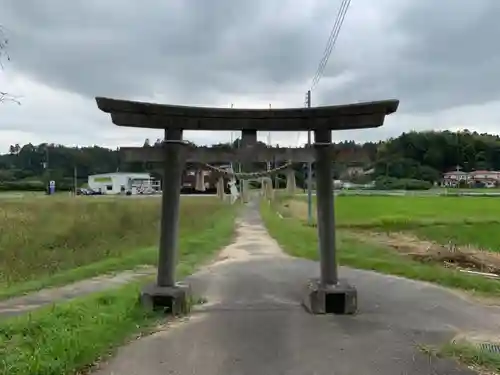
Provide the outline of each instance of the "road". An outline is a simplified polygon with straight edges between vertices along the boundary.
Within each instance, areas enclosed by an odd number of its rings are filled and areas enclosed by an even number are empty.
[[[419,349],[419,345],[439,345],[449,340],[458,332],[500,332],[500,313],[497,308],[477,306],[440,287],[372,272],[341,268],[341,275],[357,286],[359,294],[359,313],[354,316],[314,316],[306,313],[300,304],[301,292],[308,278],[318,274],[318,263],[287,257],[269,236],[261,222],[256,204],[252,203],[246,207],[239,225],[235,242],[224,250],[218,262],[204,269],[189,279],[196,294],[207,297],[207,303],[195,309],[190,318],[176,322],[152,335],[133,342],[119,350],[116,356],[97,370],[98,375],[178,374],[229,375],[281,374],[292,375],[351,375],[355,374],[414,375],[463,375],[475,373],[449,360],[432,358]]]
[[[456,195],[465,196],[477,196],[500,197],[500,192],[496,189],[486,190],[488,189],[478,189],[478,191],[463,191],[450,189],[448,192],[440,189],[431,189],[429,190],[417,190],[413,191],[397,190],[335,190],[334,193],[337,197],[338,195],[347,196],[351,195],[354,196],[414,196],[458,196]],[[307,193],[298,193],[299,196],[307,196]],[[315,191],[311,194],[315,195]]]
[[[334,193],[337,196],[341,195],[368,196],[437,196],[447,196],[446,191],[441,189],[432,189],[430,190],[418,190],[414,191],[396,190],[335,190]],[[449,192],[450,196],[472,196],[500,197],[500,191],[497,189],[484,189],[476,191],[463,191],[450,189]],[[9,192],[0,193],[0,198],[7,198],[44,197],[50,197],[42,193],[37,194],[33,193]],[[134,195],[130,196],[118,195],[97,195],[84,198],[115,197],[131,199],[160,197],[162,195]],[[180,194],[184,197],[203,197],[216,196],[216,194]],[[297,196],[307,196],[307,193],[299,192],[298,191]],[[55,196],[64,196],[64,193],[59,193]],[[69,193],[67,196],[72,197],[73,195]],[[315,196],[315,192],[312,192],[313,196]]]
[[[3,191],[0,195],[0,199],[9,199],[32,198],[40,198],[61,197],[74,197],[74,195],[69,193],[66,194],[62,193],[57,193],[56,195],[50,196],[43,193],[35,194],[36,193],[7,192],[3,193]],[[123,195],[94,195],[92,196],[79,196],[78,198],[86,199],[101,198],[116,198],[131,199],[154,198],[161,198],[161,195],[133,195],[129,196]],[[181,194],[181,197],[215,197],[217,194]]]

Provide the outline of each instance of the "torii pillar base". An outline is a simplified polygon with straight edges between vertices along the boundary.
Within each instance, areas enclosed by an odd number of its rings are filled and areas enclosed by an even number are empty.
[[[307,311],[313,314],[337,314],[344,315],[355,314],[357,311],[357,291],[355,287],[341,280],[335,285],[325,285],[321,283],[319,279],[311,279],[307,286],[304,299],[303,304]]]
[[[176,316],[189,314],[191,307],[191,287],[187,284],[177,283],[175,286],[167,287],[158,286],[157,284],[152,284],[143,288],[140,295],[140,303],[149,310],[161,311],[167,314]]]

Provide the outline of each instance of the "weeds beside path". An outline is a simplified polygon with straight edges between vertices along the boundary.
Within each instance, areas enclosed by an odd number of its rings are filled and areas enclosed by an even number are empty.
[[[73,374],[86,370],[127,340],[148,332],[163,320],[162,316],[145,311],[138,303],[139,290],[145,279],[131,283],[119,288],[85,296],[69,301],[40,309],[28,314],[0,321],[0,375],[50,375],[55,374],[62,375]],[[196,267],[212,258],[217,251],[230,242],[234,229],[235,208],[229,208],[225,215],[213,221],[211,225],[198,232],[194,232],[181,243],[181,254],[177,269],[178,277],[182,278],[193,272]]]
[[[104,198],[100,199],[56,197],[50,199],[3,201],[0,210],[0,300],[49,287],[59,286],[111,272],[131,270],[138,266],[156,265],[159,227],[160,201],[156,199],[133,199]],[[186,262],[190,262],[203,255],[209,243],[213,242],[219,231],[218,223],[234,219],[234,208],[219,203],[215,197],[182,199],[179,241],[180,257]]]
[[[337,239],[338,259],[340,264],[356,268],[376,271],[423,281],[431,282],[452,288],[456,288],[495,297],[500,297],[500,281],[487,279],[473,275],[466,275],[456,270],[445,268],[439,265],[419,262],[393,250],[387,246],[362,241],[349,235],[347,231],[337,230]],[[278,216],[276,212],[280,207],[263,204],[261,208],[262,215],[269,232],[290,255],[314,260],[318,260],[318,242],[316,228],[309,226],[302,220],[290,215]]]

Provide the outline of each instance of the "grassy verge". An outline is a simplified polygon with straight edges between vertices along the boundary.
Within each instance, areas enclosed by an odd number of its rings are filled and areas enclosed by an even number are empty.
[[[23,236],[28,243],[35,235],[29,232],[28,224],[42,219],[31,219],[26,223],[14,220],[23,227],[15,229],[12,222],[9,227],[0,229],[0,254],[5,258],[0,257],[0,300],[51,286],[56,286],[106,273],[130,269],[140,265],[155,265],[157,258],[157,244],[158,238],[159,201],[154,199],[128,200],[124,199],[88,200],[83,203],[77,203],[65,201],[53,201],[49,204],[58,204],[65,208],[66,212],[73,210],[92,211],[87,218],[82,214],[79,219],[72,218],[67,220],[82,220],[77,238],[86,238],[79,244],[66,226],[62,229],[53,224],[46,224],[45,242],[39,239],[26,250],[17,249]],[[206,248],[205,241],[213,242],[213,238],[207,237],[218,235],[219,222],[233,219],[233,208],[221,204],[214,199],[197,198],[184,200],[181,206],[181,216],[179,245],[181,258],[189,258]],[[6,216],[15,216],[15,202],[10,202],[10,208],[2,206],[0,213]],[[114,210],[118,211],[116,220],[123,224],[106,224]],[[48,220],[59,222],[62,218],[56,213],[52,212],[52,216],[47,216]],[[90,219],[96,220],[97,224],[84,225]],[[48,246],[58,241],[61,246]],[[24,207],[19,215],[25,218]],[[75,203],[77,207],[67,208]],[[98,207],[95,213],[91,210]],[[33,247],[38,244],[40,249]],[[196,215],[195,210],[201,210]],[[45,254],[46,259],[40,259]],[[35,203],[22,203],[30,205]],[[110,238],[105,238],[108,233]]]
[[[377,246],[356,240],[342,232],[338,230],[338,259],[340,264],[356,268],[371,270],[418,280],[436,283],[448,287],[457,288],[489,295],[500,296],[500,282],[470,275],[465,275],[455,270],[447,269],[436,265],[420,263],[382,246]],[[305,225],[302,220],[292,217],[280,218],[273,207],[263,203],[261,210],[263,218],[269,232],[290,255],[315,260],[319,259],[317,249],[318,244],[316,228]]]
[[[16,318],[0,321],[0,375],[60,375],[73,374],[86,369],[94,363],[133,336],[150,330],[160,319],[159,315],[146,312],[137,302],[141,282],[134,282],[118,289],[95,294],[52,306]],[[183,277],[193,272],[197,266],[206,261],[220,248],[230,242],[234,228],[232,215],[226,215],[224,220],[215,221],[213,226],[198,234],[194,234],[192,239],[180,246],[183,250],[178,267],[178,277]]]
[[[87,265],[61,272],[48,276],[43,277],[39,279],[13,284],[0,290],[0,300],[2,300],[40,290],[44,288],[53,287],[64,285],[81,280],[104,274],[117,272],[125,270],[131,270],[140,265],[148,265],[154,263],[157,255],[157,249],[153,247],[140,249],[129,255],[119,258],[114,258],[108,259]]]
[[[29,315],[0,322],[0,375],[28,375],[71,374],[84,370],[115,347],[129,338],[131,334],[137,334],[148,329],[159,319],[158,315],[148,313],[137,304],[139,284],[135,283],[114,291],[102,293],[79,299],[50,308],[37,311]]]
[[[492,372],[496,373],[500,373],[500,354],[493,353],[466,342],[458,342],[454,343],[450,343],[445,345],[435,352],[438,357],[450,357],[461,363],[472,367],[480,373],[488,374],[492,375]]]

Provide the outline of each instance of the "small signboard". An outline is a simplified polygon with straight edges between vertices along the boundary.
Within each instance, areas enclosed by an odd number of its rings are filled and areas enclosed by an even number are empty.
[[[54,180],[50,180],[52,181],[49,181],[49,195],[51,195],[55,193],[55,190],[56,184]]]
[[[112,182],[112,178],[110,177],[95,177],[94,180],[94,182],[103,183],[110,183]]]

